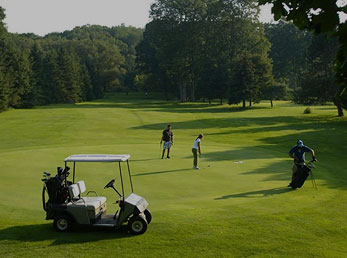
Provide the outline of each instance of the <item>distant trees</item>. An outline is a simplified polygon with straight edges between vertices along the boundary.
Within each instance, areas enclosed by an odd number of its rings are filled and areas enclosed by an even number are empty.
[[[339,115],[343,115],[343,108],[347,106],[344,99],[347,95],[345,67],[344,23],[336,25],[336,17],[325,25],[326,17],[305,1],[298,1],[284,9],[288,1],[280,0],[226,0],[222,1],[210,0],[155,0],[150,9],[151,22],[147,24],[145,30],[131,27],[120,26],[111,28],[93,25],[82,26],[62,33],[52,33],[42,37],[32,34],[9,34],[3,22],[5,16],[4,11],[0,6],[0,112],[10,107],[25,108],[53,103],[71,103],[102,98],[105,92],[142,90],[147,91],[162,90],[166,99],[173,95],[183,102],[199,99],[209,100],[218,99],[222,104],[225,99],[230,104],[252,105],[263,99],[269,99],[272,107],[274,99],[287,99],[291,97],[298,104],[320,104],[333,101],[338,108]],[[295,24],[281,20],[275,24],[260,24],[259,19],[259,10],[258,3],[273,2],[275,5],[273,9],[277,19],[284,15]],[[318,33],[333,31],[339,38],[327,40],[322,37],[312,35],[308,29]],[[342,13],[346,9],[336,8],[335,0],[327,0],[327,13],[337,10]],[[309,10],[309,17],[297,17],[304,14],[303,10]],[[323,3],[319,0],[317,6]]]
[[[308,105],[317,104],[323,104],[330,101],[330,102],[334,101],[334,97],[338,88],[336,84],[333,70],[334,66],[334,58],[337,52],[338,47],[338,43],[336,39],[327,40],[324,36],[314,36],[303,63],[307,68],[301,72],[298,85],[298,89],[294,92],[294,102]]]
[[[256,2],[252,0],[246,1],[242,0],[216,1],[209,0],[189,1],[177,0],[179,1],[157,0],[151,6],[151,16],[152,20],[146,27],[142,41],[137,48],[137,63],[142,72],[148,75],[156,81],[158,86],[162,88],[166,95],[171,92],[176,93],[181,101],[194,100],[198,98],[212,99],[219,98],[222,103],[223,98],[228,98],[233,103],[238,103],[243,100],[258,101],[262,87],[272,80],[272,71],[271,61],[267,56],[270,46],[265,36],[263,26],[258,20],[259,11],[256,6]],[[252,81],[241,77],[250,75],[241,71],[236,72],[242,59],[255,69]],[[252,85],[247,85],[248,89],[240,90],[246,84],[241,84],[246,80],[251,81]]]
[[[19,107],[24,106],[26,101],[22,103],[20,98],[24,97],[24,99],[29,95],[31,90],[30,79],[30,73],[29,62],[26,53],[21,53],[16,47],[12,41],[8,34],[5,26],[3,22],[5,15],[4,11],[0,6],[0,112],[6,109],[10,106],[15,107]]]
[[[339,85],[339,88],[334,101],[337,106],[339,116],[343,116],[343,111],[341,108],[347,109],[347,71],[346,67],[347,57],[347,20],[341,21],[339,17],[341,13],[347,14],[347,5],[345,1],[331,0],[317,0],[313,1],[297,0],[259,0],[259,4],[264,4],[269,3],[273,4],[272,13],[274,14],[275,20],[279,20],[281,17],[285,17],[287,21],[292,21],[301,30],[306,29],[315,33],[316,34],[324,34],[336,37],[339,43],[337,54],[335,60],[335,65],[334,69],[336,73],[336,80]]]
[[[287,84],[291,89],[296,90],[299,78],[301,72],[306,69],[305,64],[305,57],[311,42],[312,34],[307,31],[300,31],[294,24],[280,20],[279,23],[265,24],[265,34],[271,44],[271,51],[269,52],[269,56],[273,61],[273,73],[276,81]]]
[[[62,33],[52,33],[42,37],[32,34],[14,34],[8,33],[3,22],[5,16],[4,9],[0,8],[0,112],[10,107],[21,108],[29,108],[34,106],[55,103],[74,103],[103,97],[104,92],[111,91],[119,91],[136,90],[134,81],[136,76],[135,63],[136,54],[135,47],[142,38],[143,29],[122,26],[109,28],[100,26],[89,26],[77,27],[71,31],[66,31]]]

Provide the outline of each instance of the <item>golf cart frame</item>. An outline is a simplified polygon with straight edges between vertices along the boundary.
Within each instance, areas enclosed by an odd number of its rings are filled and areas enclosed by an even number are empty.
[[[152,216],[148,208],[148,202],[142,197],[134,193],[129,163],[130,154],[115,155],[111,154],[80,154],[70,156],[64,159],[65,167],[64,171],[69,171],[69,164],[73,162],[73,177],[72,182],[67,181],[67,177],[69,173],[62,174],[62,185],[66,188],[67,198],[63,203],[58,203],[46,202],[43,194],[43,203],[46,214],[46,220],[54,220],[53,225],[56,230],[61,232],[69,230],[73,224],[88,225],[98,227],[110,227],[118,230],[122,225],[127,224],[130,232],[134,234],[141,234],[145,232],[149,223],[151,222]],[[115,214],[107,214],[106,197],[99,197],[95,191],[88,191],[86,198],[80,195],[86,191],[86,187],[84,181],[75,182],[76,174],[76,164],[82,162],[95,162],[118,163],[119,174],[121,185],[121,193],[114,187],[115,178],[108,182],[104,188],[112,188],[120,198],[116,202],[120,207]],[[125,198],[122,165],[125,161],[127,167],[131,189],[131,193]],[[47,189],[50,173],[44,172],[44,192]],[[94,193],[96,197],[90,197],[88,193]]]

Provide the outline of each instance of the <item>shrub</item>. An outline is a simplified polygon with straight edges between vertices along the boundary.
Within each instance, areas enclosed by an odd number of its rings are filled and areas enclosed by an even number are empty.
[[[308,107],[304,110],[304,114],[311,114],[312,112],[310,107]]]

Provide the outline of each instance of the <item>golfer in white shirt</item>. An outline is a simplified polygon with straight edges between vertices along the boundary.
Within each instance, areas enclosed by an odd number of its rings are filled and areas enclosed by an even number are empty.
[[[195,169],[199,169],[199,167],[197,165],[198,161],[197,152],[198,154],[198,151],[201,156],[201,152],[200,143],[203,137],[204,137],[202,133],[200,134],[199,135],[194,142],[193,149],[192,147],[193,158],[194,156],[193,167]]]

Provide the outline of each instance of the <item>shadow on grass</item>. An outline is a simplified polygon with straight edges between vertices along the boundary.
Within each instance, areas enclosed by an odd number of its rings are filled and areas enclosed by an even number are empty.
[[[224,128],[230,128],[230,131],[218,133],[215,134],[248,133],[256,133],[272,131],[292,130],[296,130],[300,131],[305,130],[321,130],[329,126],[333,128],[343,125],[347,125],[347,121],[338,121],[331,117],[304,117],[282,116],[270,116],[268,117],[246,117],[242,118],[238,117],[216,118],[201,119],[178,122],[173,123],[173,129],[200,129],[198,130],[213,128],[223,129]],[[142,129],[149,130],[165,128],[168,123],[155,123],[151,124],[147,124],[130,128],[132,129]],[[329,120],[323,122],[321,122],[325,119]],[[247,128],[252,127],[254,128]]]
[[[132,163],[133,162],[138,162],[149,161],[158,160],[161,158],[149,158],[147,159],[133,159],[130,161],[128,161]]]
[[[183,103],[172,101],[165,101],[157,99],[144,99],[120,97],[121,98],[108,98],[95,100],[92,102],[88,102],[73,104],[75,103],[67,104],[55,104],[44,106],[38,106],[34,109],[60,109],[64,108],[87,109],[110,108],[123,108],[140,110],[145,111],[167,112],[172,113],[224,113],[239,112],[248,110],[259,109],[269,109],[271,107],[255,106],[244,108],[240,106],[231,106],[216,104],[210,104],[201,102],[187,103]]]
[[[286,181],[290,182],[291,178],[292,170],[292,162],[284,161],[280,161],[278,162],[272,163],[271,165],[242,173],[244,175],[251,175],[258,174],[269,175],[262,181]]]
[[[275,195],[282,194],[292,191],[294,191],[290,188],[286,187],[283,187],[279,188],[275,188],[262,190],[252,191],[241,193],[226,195],[213,199],[216,200],[223,200],[233,198],[260,198],[267,197]]]
[[[276,156],[270,152],[263,150],[265,149],[261,146],[257,146],[253,147],[243,148],[237,149],[227,150],[212,152],[206,152],[201,156],[202,160],[205,160],[210,162],[221,161],[228,161],[232,162],[237,161],[242,161],[256,159],[269,159],[278,158],[278,156]],[[192,158],[192,155],[188,156],[184,157],[186,158]]]
[[[125,225],[123,227],[116,231],[114,229],[106,228],[85,227],[75,226],[70,232],[66,232],[62,233],[54,231],[52,224],[38,224],[36,225],[30,225],[16,226],[5,228],[0,230],[0,241],[12,241],[29,242],[52,241],[51,245],[77,244],[82,243],[90,242],[94,242],[107,239],[115,239],[132,237],[135,235],[129,234]]]
[[[135,174],[132,176],[142,176],[155,175],[160,174],[173,173],[182,172],[190,170],[193,170],[191,169],[177,169],[175,170],[167,170],[161,171],[151,172],[147,172]]]

